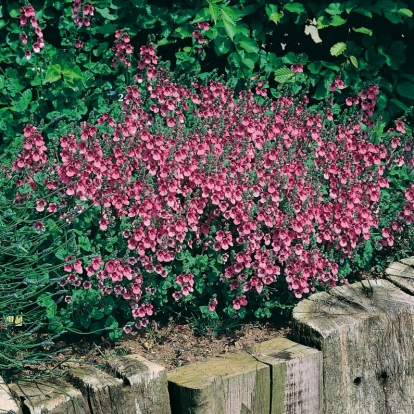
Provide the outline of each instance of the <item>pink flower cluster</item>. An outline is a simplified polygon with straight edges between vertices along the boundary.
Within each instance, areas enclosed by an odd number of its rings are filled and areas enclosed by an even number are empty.
[[[39,53],[45,46],[43,38],[43,33],[39,25],[39,23],[36,17],[34,8],[31,5],[20,7],[20,26],[23,27],[30,21],[30,25],[37,37],[36,41],[32,44],[32,48],[34,53]],[[20,36],[20,40],[24,46],[28,43],[28,35],[23,31]],[[28,60],[31,58],[31,51],[26,49],[25,55]]]
[[[371,230],[378,227],[378,211],[381,189],[389,185],[384,173],[394,159],[393,154],[383,143],[374,144],[360,123],[367,120],[356,115],[337,122],[332,111],[326,116],[306,108],[307,97],[300,102],[286,96],[265,105],[257,104],[257,94],[244,90],[235,101],[233,90],[216,81],[203,85],[194,84],[189,88],[173,82],[165,71],[154,67],[158,61],[151,45],[141,49],[141,67],[147,72],[136,77],[138,84],[129,86],[122,107],[124,115],[118,122],[108,114],[102,115],[94,126],[84,122],[78,135],[68,133],[60,138],[60,161],[55,164],[50,176],[61,183],[66,196],[101,208],[100,229],[104,231],[121,220],[130,223],[124,232],[125,250],[134,257],[92,263],[87,266],[88,276],[104,294],[114,293],[128,301],[140,327],[145,326],[153,308],[148,303],[140,304],[143,292],[152,292],[154,278],[161,283],[170,277],[170,267],[182,249],[200,244],[226,258],[225,268],[219,278],[232,296],[235,311],[248,304],[247,296],[267,291],[282,276],[298,299],[317,285],[333,287],[338,283],[338,264],[329,257],[351,257],[356,247],[370,238]],[[193,291],[194,275],[185,273],[177,276],[174,281],[182,289],[173,293],[174,299],[179,300]],[[23,168],[31,159],[27,152],[19,156],[15,168]],[[79,284],[74,263],[69,283]],[[375,90],[367,89],[366,99],[375,102]],[[27,137],[37,136],[34,128],[27,126]],[[127,45],[123,31],[118,37]],[[209,301],[210,309],[215,308],[217,302]],[[407,199],[414,195],[407,191]]]
[[[89,4],[86,4],[82,6],[82,0],[73,0],[72,17],[73,18],[76,25],[80,28],[83,26],[88,27],[91,25],[90,17],[87,16],[94,16],[94,12],[95,10],[93,6]]]
[[[30,125],[26,125],[23,131],[24,136],[23,145],[23,151],[18,155],[17,159],[13,162],[12,171],[20,171],[26,168],[26,169],[30,170],[30,174],[34,174],[40,170],[42,166],[46,165],[47,159],[47,153],[46,155],[47,148],[43,138],[36,127]]]
[[[133,47],[130,43],[130,37],[126,31],[117,30],[115,34],[115,42],[112,50],[115,54],[115,58],[112,59],[112,64],[115,69],[120,61],[123,65],[127,68],[131,66],[130,56],[133,52]]]

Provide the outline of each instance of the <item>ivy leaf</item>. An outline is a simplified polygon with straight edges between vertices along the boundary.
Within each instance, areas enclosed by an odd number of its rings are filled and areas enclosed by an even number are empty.
[[[284,5],[284,9],[292,13],[300,14],[306,12],[305,8],[302,4],[293,2],[294,3],[289,3]]]
[[[350,57],[351,64],[352,63],[355,68],[358,68],[358,61],[356,57],[352,55]]]
[[[372,30],[364,27],[361,27],[357,28],[353,27],[352,30],[357,33],[368,34],[366,35],[372,36],[373,32]]]
[[[328,14],[333,15],[339,15],[344,11],[345,7],[345,5],[341,3],[331,3],[325,10]]]
[[[402,97],[410,99],[414,99],[414,83],[409,82],[407,81],[403,81],[405,82],[400,82],[397,86],[397,91]]]
[[[250,38],[242,38],[244,39],[240,41],[239,44],[247,53],[258,53],[259,49],[259,47],[256,41]]]
[[[330,48],[330,54],[333,56],[339,56],[345,52],[346,48],[346,43],[342,42],[338,42]]]
[[[274,75],[275,73],[275,80],[280,83],[285,83],[291,81],[293,81],[294,75],[294,74],[290,69],[283,67],[285,68],[280,68],[276,70],[275,69]]]

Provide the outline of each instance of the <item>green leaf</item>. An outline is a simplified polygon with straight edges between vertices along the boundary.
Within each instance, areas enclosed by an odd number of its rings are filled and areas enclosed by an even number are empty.
[[[284,16],[284,13],[281,9],[280,13],[277,6],[272,4],[266,4],[266,5],[265,9],[268,16],[269,20],[273,21],[276,24],[278,24]]]
[[[105,315],[110,315],[115,307],[115,303],[114,300],[111,296],[107,296],[105,299],[104,304],[104,311]],[[107,326],[106,324],[105,326]]]
[[[414,83],[408,82],[409,81],[405,81],[399,83],[396,88],[399,95],[405,98],[412,99],[414,99]]]
[[[17,102],[13,101],[14,105],[12,108],[12,110],[20,112],[25,112],[29,105],[32,100],[32,93],[31,89],[27,89],[29,90],[24,91],[22,95],[20,97]]]
[[[372,30],[364,27],[361,27],[357,28],[353,27],[352,30],[357,33],[368,34],[366,35],[372,36],[373,32]]]
[[[253,71],[255,64],[255,63],[252,59],[246,58],[245,58],[241,60],[242,67],[244,66],[251,71]]]
[[[320,61],[313,61],[315,62],[311,62],[308,66],[309,71],[313,74],[318,74],[322,68],[322,62]]]
[[[349,57],[351,62],[355,68],[358,68],[358,61],[356,57],[352,55]]]
[[[91,312],[91,318],[98,320],[102,319],[105,315],[102,311],[96,308],[93,308]]]
[[[219,7],[215,4],[210,1],[209,2],[209,8],[208,8],[210,15],[214,22],[216,24],[219,18]]]
[[[284,9],[292,13],[300,14],[306,12],[305,7],[300,3],[292,2],[294,3],[289,3],[284,5]]]
[[[390,12],[398,9],[397,4],[394,2],[390,0],[378,0],[375,4],[375,6],[385,11]]]
[[[372,18],[372,12],[363,7],[359,7],[352,10],[355,12],[361,14],[366,17]]]
[[[346,48],[346,43],[342,42],[338,42],[330,48],[330,54],[333,56],[339,56],[345,52]]]
[[[344,11],[345,7],[346,6],[342,3],[331,3],[325,10],[328,14],[333,15],[339,15]]]
[[[409,9],[405,8],[400,8],[398,11],[400,15],[407,17],[413,17],[413,11]]]
[[[61,66],[58,64],[56,64],[52,66],[46,71],[45,77],[45,81],[46,83],[50,83],[55,82],[61,79],[61,75],[62,71]]]
[[[205,21],[209,20],[212,16],[209,8],[205,7],[206,8],[203,8],[198,12],[196,16],[192,21],[192,23],[204,22]]]
[[[243,38],[238,44],[248,53],[258,53],[259,49],[259,47],[256,41],[250,38]]]
[[[235,23],[234,25],[230,23],[226,20],[222,18],[221,20],[228,36],[233,42],[234,37],[236,33],[236,27]]]
[[[389,102],[392,103],[400,108],[404,111],[407,111],[409,108],[402,102],[396,99],[390,99]]]
[[[117,328],[119,325],[115,318],[111,315],[110,315],[106,318],[105,323],[105,327],[113,328]]]
[[[228,53],[230,49],[232,44],[230,40],[228,38],[220,37],[222,36],[217,36],[214,40],[215,50],[217,55],[219,56]]]
[[[110,14],[110,12],[108,8],[106,7],[102,9],[95,6],[95,10],[103,17],[106,19],[111,20],[117,20],[118,16]]]
[[[89,313],[85,312],[86,313],[82,313],[79,318],[79,322],[80,322],[83,328],[88,329],[91,324],[91,316]]]
[[[335,27],[340,26],[346,23],[347,21],[347,20],[343,18],[338,15],[333,15],[331,21],[331,25]]]
[[[280,83],[284,83],[286,82],[293,81],[294,75],[294,74],[290,69],[283,67],[285,68],[280,68],[276,70],[275,69],[274,75],[275,73],[275,80]]]
[[[102,42],[98,48],[94,50],[93,51],[94,56],[98,56],[108,49],[108,42]]]
[[[401,16],[393,12],[384,12],[384,17],[392,23],[394,24],[403,23]]]
[[[348,0],[345,6],[345,9],[348,14],[358,5],[359,1],[360,0]]]

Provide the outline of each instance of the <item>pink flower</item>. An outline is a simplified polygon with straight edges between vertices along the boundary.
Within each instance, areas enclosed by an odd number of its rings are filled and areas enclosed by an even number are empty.
[[[241,306],[245,306],[249,303],[248,302],[245,295],[242,295],[235,298],[232,303],[233,303],[233,307],[235,310],[239,310]]]
[[[175,126],[176,122],[174,118],[172,117],[168,117],[166,121],[167,125],[167,126],[171,128]]]

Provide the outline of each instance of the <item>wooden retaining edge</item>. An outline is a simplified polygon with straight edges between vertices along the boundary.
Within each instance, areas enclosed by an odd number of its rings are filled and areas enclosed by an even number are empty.
[[[199,362],[178,368],[167,373],[172,414],[240,414],[244,413],[267,414],[317,414],[321,412],[322,354],[316,350],[293,342],[284,338],[277,338],[251,347],[246,350],[208,359],[204,362]]]
[[[374,414],[412,414],[414,410],[414,298],[414,268],[414,257],[398,263],[393,263],[387,270],[387,279],[366,281],[332,289],[329,293],[318,293],[298,304],[293,313],[293,339],[301,343],[323,351],[323,414],[351,414],[355,413]]]
[[[0,387],[0,412],[23,414],[142,414],[146,413],[163,414],[335,414],[413,414],[414,407],[414,257],[390,265],[386,272],[388,280],[372,280],[335,288],[328,293],[318,293],[301,302],[293,311],[293,339],[299,343],[280,338],[258,344],[245,350],[181,367],[167,373],[165,369],[137,355],[122,357],[110,362],[105,372],[91,366],[73,367],[66,379],[55,378],[24,384],[24,389],[17,384]],[[11,395],[21,404],[16,404]]]
[[[107,364],[106,371],[100,370],[95,367],[85,365],[71,367],[66,378],[55,377],[23,383],[9,384],[8,388],[15,399],[20,403],[22,410],[25,414],[145,414],[171,414],[166,373],[164,368],[153,363],[138,355],[130,355],[115,359]],[[0,409],[7,412],[7,408],[0,398]],[[21,414],[21,410],[16,413]]]

